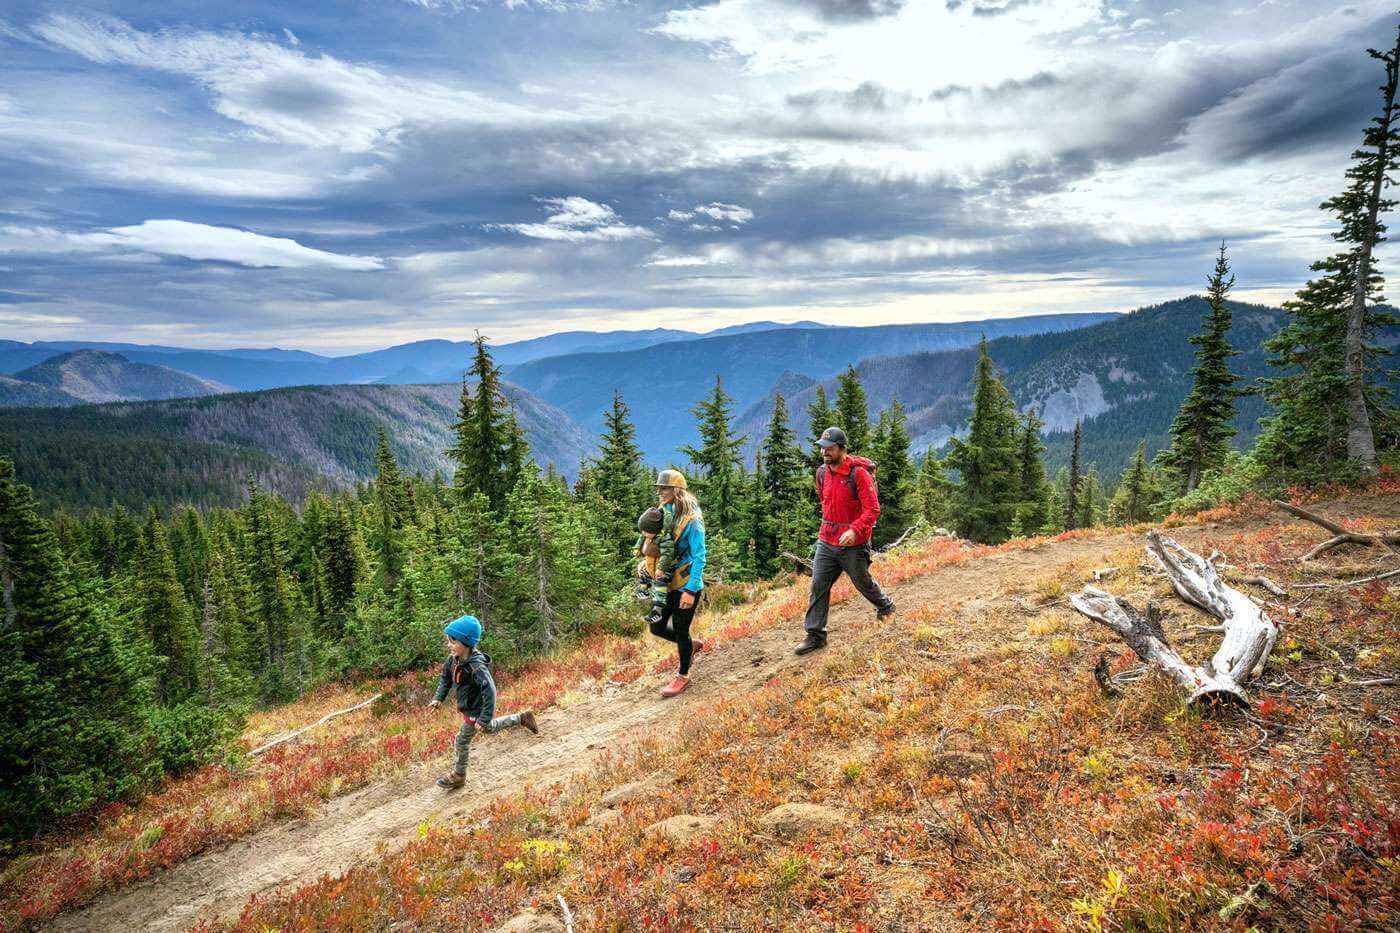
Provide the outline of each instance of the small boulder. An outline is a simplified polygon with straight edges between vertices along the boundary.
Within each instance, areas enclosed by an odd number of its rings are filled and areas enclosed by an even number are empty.
[[[621,813],[615,809],[597,809],[592,811],[583,825],[588,829],[601,829],[609,827],[621,818]]]
[[[495,928],[493,933],[563,933],[565,928],[562,922],[553,916],[529,909],[513,917],[505,923]]]
[[[848,822],[846,813],[841,810],[821,805],[806,803],[788,803],[771,810],[761,818],[760,824],[766,831],[785,839],[836,830]]]
[[[599,802],[600,809],[614,809],[639,798],[656,794],[661,788],[675,782],[675,775],[669,771],[660,771],[635,781],[615,787],[602,796]]]
[[[697,837],[712,833],[717,827],[719,821],[713,817],[685,814],[673,816],[645,827],[644,836],[657,836],[667,839],[675,846],[683,846]]]

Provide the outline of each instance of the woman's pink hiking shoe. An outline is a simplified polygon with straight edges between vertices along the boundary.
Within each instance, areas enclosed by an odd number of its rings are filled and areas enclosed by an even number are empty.
[[[690,681],[688,677],[677,675],[666,687],[662,688],[661,692],[662,698],[671,698],[676,696],[688,688]]]

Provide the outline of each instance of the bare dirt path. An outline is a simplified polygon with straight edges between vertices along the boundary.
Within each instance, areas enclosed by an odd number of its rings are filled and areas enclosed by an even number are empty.
[[[337,874],[373,854],[380,843],[395,848],[412,838],[419,823],[466,815],[485,807],[494,797],[529,784],[548,784],[585,770],[605,748],[617,749],[640,738],[665,738],[682,728],[715,699],[751,689],[807,661],[790,654],[802,633],[799,619],[708,650],[696,660],[694,687],[677,699],[664,701],[657,695],[658,677],[644,677],[629,686],[604,690],[563,710],[549,710],[540,716],[540,737],[518,729],[476,742],[465,789],[448,794],[432,782],[447,760],[421,767],[401,778],[370,786],[327,803],[316,816],[270,827],[246,839],[197,856],[152,879],[110,894],[86,908],[57,918],[55,929],[86,931],[182,929],[202,919],[235,917],[251,896],[280,887],[307,883],[326,873]],[[1075,561],[1094,561],[1141,540],[1123,533],[1108,533],[967,560],[896,586],[890,592],[903,609],[957,600],[968,610],[998,592]],[[846,626],[870,619],[871,607],[857,597],[833,608],[830,632],[836,647]],[[1203,537],[1223,537],[1260,521],[1179,528],[1171,533],[1188,546],[1198,546]],[[1361,508],[1328,507],[1332,515],[1387,512],[1372,502]],[[981,632],[968,639],[965,649],[993,633]]]

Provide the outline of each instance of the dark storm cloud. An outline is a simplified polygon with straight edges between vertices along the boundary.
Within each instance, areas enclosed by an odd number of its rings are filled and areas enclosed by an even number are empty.
[[[895,15],[905,6],[906,0],[783,0],[786,4],[810,10],[824,20],[833,23],[848,23],[866,21],[888,17]]]

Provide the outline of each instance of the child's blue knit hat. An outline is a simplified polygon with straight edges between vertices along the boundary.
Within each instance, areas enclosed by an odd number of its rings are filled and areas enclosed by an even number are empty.
[[[444,633],[450,638],[473,647],[477,646],[480,640],[482,632],[482,625],[478,619],[470,615],[464,615],[447,624],[444,629]]]

